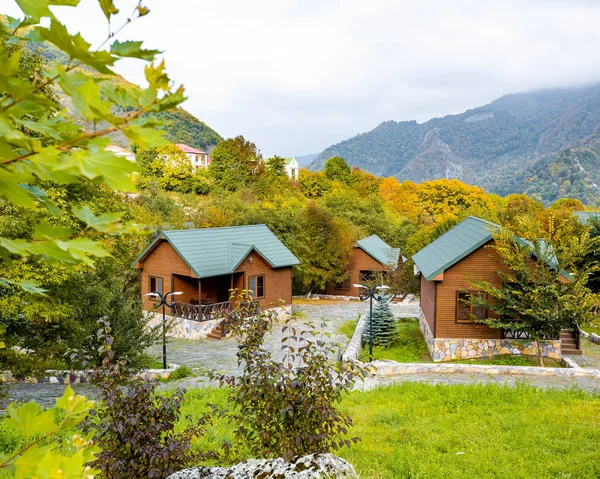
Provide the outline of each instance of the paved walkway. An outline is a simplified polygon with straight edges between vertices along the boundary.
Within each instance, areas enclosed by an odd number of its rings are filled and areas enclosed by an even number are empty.
[[[567,356],[583,368],[598,369],[600,370],[600,344],[596,344],[585,338],[581,338],[581,346],[583,353],[582,355],[569,355]]]
[[[542,376],[538,377],[532,376],[524,377],[500,375],[496,376],[479,374],[468,374],[454,373],[452,374],[409,374],[402,376],[378,378],[374,377],[369,377],[362,383],[358,383],[355,389],[360,390],[365,390],[372,389],[376,387],[405,382],[420,382],[432,384],[452,385],[459,384],[493,384],[513,386],[520,384],[525,384],[542,388],[553,388],[564,389],[579,388],[584,390],[600,392],[600,380],[589,378],[573,378]]]
[[[369,302],[349,301],[315,300],[305,300],[294,303],[293,310],[294,317],[287,325],[297,329],[306,328],[305,323],[310,322],[319,330],[328,333],[331,337],[323,336],[323,340],[343,352],[349,341],[348,337],[337,332],[340,327],[350,320],[357,319],[359,315],[368,315],[369,309]],[[241,368],[237,366],[237,357],[238,343],[236,338],[227,338],[219,341],[199,340],[169,339],[167,345],[167,356],[170,363],[198,368],[208,371],[214,370],[224,374],[236,374],[240,372]],[[281,357],[282,338],[289,334],[281,332],[285,324],[274,324],[271,332],[265,338],[265,347],[276,357]],[[393,304],[393,310],[398,317],[416,317],[418,313],[418,302],[412,301]],[[162,353],[162,346],[158,344],[151,347],[148,352],[158,358]]]

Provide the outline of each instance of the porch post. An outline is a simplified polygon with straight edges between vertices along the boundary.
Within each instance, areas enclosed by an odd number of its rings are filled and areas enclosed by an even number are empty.
[[[202,298],[201,294],[202,290],[201,285],[201,279],[198,279],[198,292],[199,296],[198,301],[198,320],[201,321],[202,321]]]

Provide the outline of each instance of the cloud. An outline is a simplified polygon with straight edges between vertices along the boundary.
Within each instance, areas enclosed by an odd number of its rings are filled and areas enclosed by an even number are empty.
[[[123,33],[128,38],[145,39],[150,47],[164,48],[168,69],[177,81],[185,84],[189,98],[185,107],[225,136],[243,135],[256,143],[264,153],[287,155],[320,151],[331,144],[371,129],[386,119],[423,121],[481,105],[509,92],[583,84],[600,81],[600,59],[596,54],[600,45],[600,6],[596,1],[526,0],[422,0],[418,2],[391,0],[258,0],[252,3],[241,0],[147,0],[152,14],[128,26]],[[67,14],[68,9],[59,9],[72,31],[82,30],[84,36],[99,44],[107,31],[92,0],[82,1],[82,15]],[[126,62],[119,71],[136,84],[144,81],[139,62]],[[122,1],[122,12],[134,7],[137,1]],[[8,14],[15,14],[16,7],[10,6]]]

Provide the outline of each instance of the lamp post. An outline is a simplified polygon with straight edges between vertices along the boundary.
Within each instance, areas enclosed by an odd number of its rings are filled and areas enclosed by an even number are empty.
[[[166,341],[166,312],[165,307],[169,307],[172,311],[174,307],[174,302],[175,301],[171,300],[171,304],[167,303],[168,296],[174,296],[183,294],[180,292],[176,292],[172,291],[163,295],[162,293],[158,292],[154,292],[148,293],[144,295],[149,297],[152,299],[157,299],[153,306],[156,308],[162,306],[163,326],[163,369],[167,369]]]
[[[382,292],[390,288],[384,285],[369,287],[365,285],[361,284],[354,284],[353,286],[357,288],[367,290],[364,292],[359,294],[360,301],[370,300],[369,328],[369,357],[371,362],[373,359],[373,333],[372,329],[373,307],[373,299],[380,301],[386,298]]]

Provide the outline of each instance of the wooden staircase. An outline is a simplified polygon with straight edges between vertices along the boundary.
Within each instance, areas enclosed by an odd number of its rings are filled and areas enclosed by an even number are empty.
[[[217,340],[221,340],[223,336],[222,332],[223,330],[223,326],[221,321],[214,329],[210,331],[206,337],[207,340],[211,340],[215,341]]]
[[[573,337],[573,333],[569,330],[561,330],[560,336],[561,348],[561,355],[582,355],[582,350],[577,348],[575,341]]]

